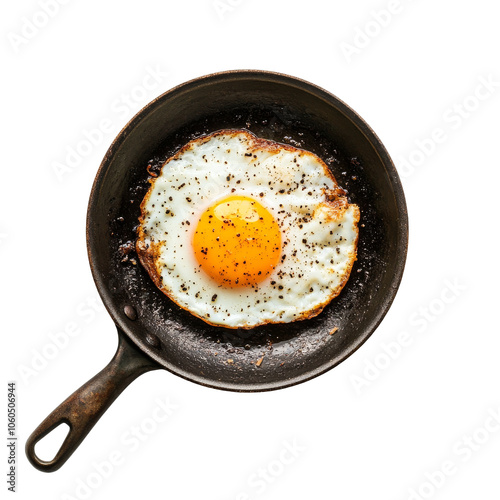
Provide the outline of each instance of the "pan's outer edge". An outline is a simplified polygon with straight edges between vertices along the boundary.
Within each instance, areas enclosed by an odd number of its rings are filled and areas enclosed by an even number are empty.
[[[119,132],[108,149],[98,169],[90,194],[86,220],[86,236],[88,257],[93,278],[99,293],[108,312],[117,325],[137,347],[167,370],[185,379],[207,387],[238,392],[258,392],[274,390],[293,386],[319,376],[341,363],[359,349],[378,327],[390,308],[401,282],[407,255],[409,228],[407,208],[402,184],[394,164],[382,142],[370,126],[350,107],[340,99],[326,90],[305,80],[281,73],[261,70],[231,70],[206,75],[186,82],[176,86],[157,97],[140,110]],[[391,270],[393,277],[391,290],[382,303],[379,312],[363,337],[358,339],[344,355],[300,376],[275,382],[269,382],[260,384],[234,385],[216,380],[208,379],[166,364],[163,358],[156,353],[152,348],[129,333],[128,327],[121,317],[116,317],[110,307],[100,277],[93,261],[93,243],[90,235],[92,226],[91,211],[96,202],[104,171],[108,163],[127,135],[142,118],[154,109],[159,102],[171,95],[214,80],[220,81],[249,78],[272,81],[290,85],[311,93],[333,104],[354,123],[372,145],[382,160],[393,185],[399,217],[398,226],[398,246],[396,252],[396,267]]]

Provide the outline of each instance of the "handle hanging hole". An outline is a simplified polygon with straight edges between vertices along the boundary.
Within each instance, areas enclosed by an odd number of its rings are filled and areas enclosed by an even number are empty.
[[[35,453],[40,460],[49,462],[54,458],[61,447],[70,430],[70,426],[65,422],[61,422],[61,423],[35,444]]]

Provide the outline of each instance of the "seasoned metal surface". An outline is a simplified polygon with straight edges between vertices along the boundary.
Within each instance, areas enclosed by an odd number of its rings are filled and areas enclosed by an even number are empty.
[[[361,345],[377,326],[393,300],[403,271],[407,244],[407,217],[404,197],[397,173],[384,148],[369,127],[349,108],[329,93],[302,81],[274,73],[242,71],[218,74],[198,79],[176,88],[153,101],[128,124],[112,145],[101,165],[90,200],[88,215],[88,250],[94,277],[105,304],[115,320],[132,340],[165,368],[190,380],[217,388],[244,391],[276,389],[306,380],[336,365]],[[136,258],[133,248],[140,203],[148,187],[148,164],[153,171],[180,147],[193,138],[223,128],[246,128],[261,137],[302,147],[319,155],[329,166],[340,185],[348,190],[350,201],[359,205],[361,212],[358,258],[348,283],[340,295],[315,319],[286,325],[268,325],[249,330],[231,330],[209,326],[175,305],[157,289]]]

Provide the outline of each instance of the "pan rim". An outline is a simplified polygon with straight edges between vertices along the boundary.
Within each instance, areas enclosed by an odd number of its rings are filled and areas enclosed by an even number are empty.
[[[100,296],[109,314],[117,326],[140,350],[143,354],[153,359],[164,369],[187,380],[206,387],[236,392],[261,392],[290,387],[310,380],[332,369],[353,354],[363,345],[379,326],[393,303],[401,282],[406,262],[408,243],[408,213],[402,184],[392,159],[378,136],[368,124],[348,105],[332,93],[303,79],[278,72],[248,69],[217,72],[201,76],[175,86],[158,96],[147,104],[129,120],[112,141],[101,162],[95,177],[89,198],[86,220],[86,230],[87,252],[93,278]],[[363,334],[355,339],[345,351],[316,368],[295,376],[277,381],[248,384],[234,384],[217,380],[185,370],[166,360],[133,334],[127,323],[119,313],[103,282],[94,259],[94,242],[91,234],[92,228],[92,210],[97,198],[104,178],[115,152],[119,149],[130,131],[148,114],[154,111],[159,104],[180,92],[189,91],[191,87],[204,83],[220,83],[229,79],[267,80],[298,88],[326,101],[335,107],[360,130],[377,154],[385,168],[393,189],[398,218],[398,227],[396,255],[396,265],[391,271],[393,276],[387,293],[379,307],[378,313],[372,318]]]

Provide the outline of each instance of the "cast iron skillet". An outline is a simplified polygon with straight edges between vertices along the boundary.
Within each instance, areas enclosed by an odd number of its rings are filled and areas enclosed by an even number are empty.
[[[151,102],[126,125],[107,151],[96,177],[90,197],[87,220],[88,253],[94,279],[104,304],[117,325],[119,340],[117,352],[107,367],[74,393],[43,421],[26,442],[27,459],[39,470],[50,472],[62,466],[113,401],[137,376],[150,370],[161,368],[204,386],[233,391],[264,391],[287,387],[318,376],[340,363],[361,346],[377,327],[392,303],[402,276],[407,251],[408,221],[403,189],[393,163],[377,136],[355,112],[333,95],[305,81],[280,74],[261,71],[230,71],[198,78],[174,88]],[[140,203],[148,187],[148,171],[158,170],[165,159],[194,137],[226,128],[246,128],[261,137],[305,148],[317,154],[326,161],[340,185],[348,190],[350,201],[359,204],[361,212],[358,258],[348,282],[341,294],[315,319],[284,325],[269,325],[241,331],[209,326],[175,305],[158,290],[137,260],[133,248]],[[34,452],[35,444],[63,421],[71,429],[53,461],[41,461]]]

